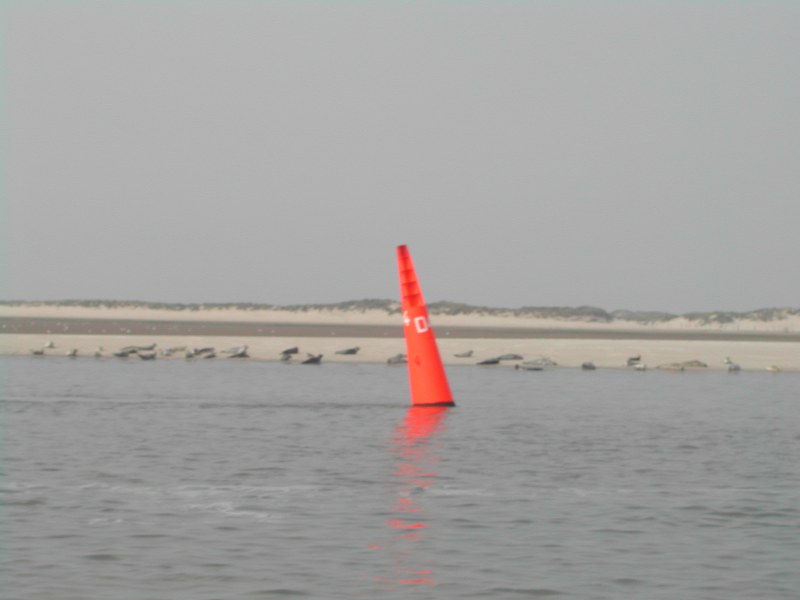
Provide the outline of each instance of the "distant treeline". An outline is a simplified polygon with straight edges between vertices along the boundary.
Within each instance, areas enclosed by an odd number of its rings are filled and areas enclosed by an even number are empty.
[[[590,322],[603,322],[624,321],[642,323],[664,323],[680,317],[701,324],[723,324],[741,320],[761,321],[765,322],[783,320],[800,314],[800,309],[790,308],[767,308],[744,312],[717,311],[674,314],[665,312],[620,310],[608,311],[601,308],[589,306],[569,307],[541,307],[527,306],[519,308],[497,308],[445,301],[428,304],[429,313],[436,315],[468,315],[541,318]],[[128,308],[170,310],[184,312],[233,309],[243,311],[271,310],[293,312],[326,311],[355,311],[364,312],[374,310],[384,311],[388,314],[400,313],[400,305],[397,301],[381,299],[363,299],[324,304],[283,305],[248,303],[169,303],[137,301],[90,300],[30,301],[0,301],[0,306],[51,306],[111,309]]]

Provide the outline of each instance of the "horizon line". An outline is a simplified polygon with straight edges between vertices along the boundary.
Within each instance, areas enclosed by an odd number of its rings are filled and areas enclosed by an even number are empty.
[[[277,304],[262,302],[234,301],[224,302],[179,302],[135,300],[86,299],[32,300],[0,300],[0,306],[27,305],[70,306],[107,305],[148,307],[172,310],[194,309],[247,308],[251,310],[287,310],[332,309],[349,310],[355,309],[366,310],[373,309],[394,312],[400,304],[398,300],[375,298],[365,298],[356,300],[347,300],[336,302],[295,304]],[[518,313],[541,312],[572,312],[573,316],[598,317],[598,318],[620,316],[627,314],[631,316],[657,316],[662,318],[709,315],[745,316],[770,312],[795,313],[800,314],[800,308],[785,306],[762,307],[748,310],[694,310],[682,312],[674,312],[662,310],[634,309],[616,309],[610,310],[592,305],[527,305],[516,307],[509,307],[477,305],[447,300],[427,302],[427,307],[439,310],[449,307],[453,310],[476,312],[507,312]]]

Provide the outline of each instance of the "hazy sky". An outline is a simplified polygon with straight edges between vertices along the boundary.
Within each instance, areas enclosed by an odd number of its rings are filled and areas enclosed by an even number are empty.
[[[800,1],[487,1],[95,2],[91,1],[3,2],[3,199],[5,250],[4,299],[130,299],[179,302],[319,303],[398,296],[394,246],[409,243],[427,301],[448,300],[493,306],[594,305],[609,309],[746,310],[770,306],[800,306],[800,34]]]

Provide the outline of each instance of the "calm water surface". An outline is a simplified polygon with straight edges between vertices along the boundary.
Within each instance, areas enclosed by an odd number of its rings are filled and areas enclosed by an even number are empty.
[[[307,366],[228,361],[131,361],[24,357],[1,359],[4,381],[0,421],[0,597],[14,600],[308,598],[443,598],[708,599],[797,598],[800,585],[800,383],[799,375],[556,370],[533,372],[467,367],[449,369],[458,408],[421,411],[408,410],[405,369],[374,365]]]

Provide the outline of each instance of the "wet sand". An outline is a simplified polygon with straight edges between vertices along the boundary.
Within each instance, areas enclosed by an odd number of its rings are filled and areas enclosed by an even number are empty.
[[[7,334],[72,335],[123,335],[241,337],[265,337],[306,338],[310,337],[375,338],[403,338],[403,333],[401,324],[395,326],[376,324],[271,322],[179,321],[128,319],[85,319],[0,317],[0,331]],[[455,339],[562,339],[585,340],[645,340],[755,342],[800,342],[800,333],[789,332],[741,331],[699,329],[690,330],[646,329],[547,328],[475,326],[436,326],[437,336]]]

